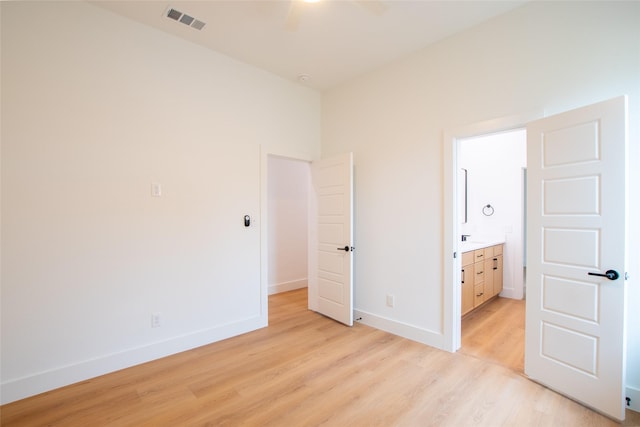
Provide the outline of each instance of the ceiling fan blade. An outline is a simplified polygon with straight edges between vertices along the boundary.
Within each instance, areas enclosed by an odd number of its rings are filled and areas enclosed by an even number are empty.
[[[376,16],[380,16],[384,14],[388,8],[388,6],[380,0],[352,0],[356,3]]]
[[[291,0],[290,3],[288,13],[285,24],[285,29],[288,31],[296,31],[299,26],[301,15],[301,2],[298,0]]]

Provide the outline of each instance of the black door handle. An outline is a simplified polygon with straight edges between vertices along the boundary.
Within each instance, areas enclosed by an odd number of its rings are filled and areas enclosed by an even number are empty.
[[[347,245],[342,248],[337,248],[337,250],[349,251],[349,246]]]
[[[619,274],[617,271],[613,270],[608,270],[604,273],[606,274],[588,272],[588,275],[604,277],[608,278],[610,280],[615,280],[619,278]]]

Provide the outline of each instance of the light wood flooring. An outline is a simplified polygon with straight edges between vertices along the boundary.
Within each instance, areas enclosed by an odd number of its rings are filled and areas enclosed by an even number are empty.
[[[3,427],[20,426],[379,426],[613,426],[617,424],[580,405],[526,379],[517,369],[519,361],[509,361],[514,367],[508,367],[495,360],[495,352],[483,343],[479,351],[473,349],[474,338],[465,338],[464,351],[451,354],[359,324],[349,328],[306,310],[306,289],[270,296],[270,327],[2,406],[0,419]]]
[[[462,319],[461,353],[476,357],[502,365],[520,373],[524,373],[525,305],[525,301],[498,297],[489,302],[470,313]]]

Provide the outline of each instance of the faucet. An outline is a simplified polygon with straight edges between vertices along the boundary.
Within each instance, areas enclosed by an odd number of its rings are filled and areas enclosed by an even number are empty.
[[[468,235],[462,234],[461,240],[463,241],[467,241],[470,236],[471,235]]]

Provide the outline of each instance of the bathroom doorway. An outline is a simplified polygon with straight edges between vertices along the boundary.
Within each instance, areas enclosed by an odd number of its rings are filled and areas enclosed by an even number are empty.
[[[460,235],[466,235],[469,242],[499,242],[504,244],[503,253],[504,286],[500,296],[508,298],[523,299],[525,286],[524,279],[526,236],[525,230],[526,176],[526,129],[516,129],[507,131],[458,139],[458,169],[466,171],[466,187],[458,186],[459,211],[465,211],[466,215],[458,214]],[[461,244],[460,251],[464,251],[465,244]]]
[[[468,298],[461,296],[462,311],[460,346],[461,353],[489,360],[519,372],[524,372],[525,287],[526,205],[526,129],[513,129],[506,131],[473,136],[457,139],[457,165],[461,178],[457,187],[458,211],[456,215],[460,237],[458,248],[462,255],[464,275],[462,280],[474,280],[496,274],[489,266],[483,270],[476,267],[491,265],[490,259],[474,266],[464,266],[465,260],[473,259],[470,254],[482,252],[500,266],[502,290],[491,292],[487,291],[488,279],[473,289],[474,305],[469,307]],[[483,292],[484,296],[478,298],[475,294]],[[463,288],[470,290],[468,282]],[[462,243],[462,234],[467,240]]]

